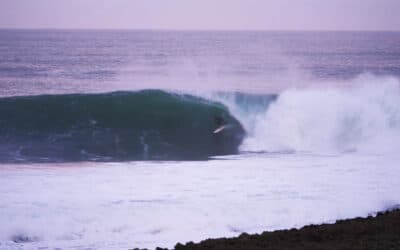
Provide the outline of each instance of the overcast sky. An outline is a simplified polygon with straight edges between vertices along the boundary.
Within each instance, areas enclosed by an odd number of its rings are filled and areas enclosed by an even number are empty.
[[[0,27],[7,28],[77,28],[122,29],[216,29],[265,30],[400,30],[400,0],[0,0]]]

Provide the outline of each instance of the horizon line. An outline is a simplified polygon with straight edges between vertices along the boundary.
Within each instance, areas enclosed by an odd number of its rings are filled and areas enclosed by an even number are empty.
[[[43,30],[74,31],[149,31],[180,32],[400,32],[400,29],[396,30],[384,29],[380,30],[374,29],[201,29],[196,28],[194,29],[186,29],[154,28],[76,28],[68,27],[66,28],[48,27],[0,27],[0,30]]]

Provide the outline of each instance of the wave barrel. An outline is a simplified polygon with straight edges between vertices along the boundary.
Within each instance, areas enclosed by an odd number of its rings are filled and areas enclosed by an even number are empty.
[[[194,96],[170,93],[159,90],[145,90],[134,92],[117,92],[101,94],[79,94],[8,97],[0,98],[0,162],[25,162],[108,161],[153,160],[199,160],[206,159],[211,156],[237,153],[244,136],[245,132],[241,125],[222,104]],[[217,133],[212,133],[221,126],[225,127]]]

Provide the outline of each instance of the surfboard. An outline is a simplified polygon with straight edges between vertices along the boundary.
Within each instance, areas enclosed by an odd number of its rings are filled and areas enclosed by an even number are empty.
[[[226,126],[224,125],[222,126],[221,126],[214,130],[213,133],[216,134],[220,132],[225,129]]]

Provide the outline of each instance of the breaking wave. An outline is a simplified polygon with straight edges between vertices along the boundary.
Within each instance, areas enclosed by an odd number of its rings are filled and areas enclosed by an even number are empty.
[[[238,152],[238,148],[244,136],[244,131],[240,123],[231,115],[226,107],[220,103],[185,94],[176,94],[158,90],[144,90],[135,92],[119,92],[100,94],[81,94],[10,97],[0,99],[0,161],[5,162],[34,161],[71,161],[94,160],[108,161],[135,160],[188,160],[205,159],[211,156],[225,154],[233,154]],[[226,129],[216,134],[212,132],[221,125],[225,125]]]
[[[160,90],[145,90],[133,92],[118,92],[99,94],[81,94],[8,97],[0,99],[0,161],[5,162],[36,161],[76,161],[89,160],[112,161],[139,160],[202,160],[218,155],[235,154],[241,152],[357,152],[362,151],[375,152],[390,151],[397,152],[400,147],[400,84],[397,78],[362,75],[345,86],[337,87],[329,86],[289,89],[279,94],[249,94],[237,92],[223,92],[197,96],[193,95],[172,93]],[[212,133],[223,124],[225,128],[219,133]]]

